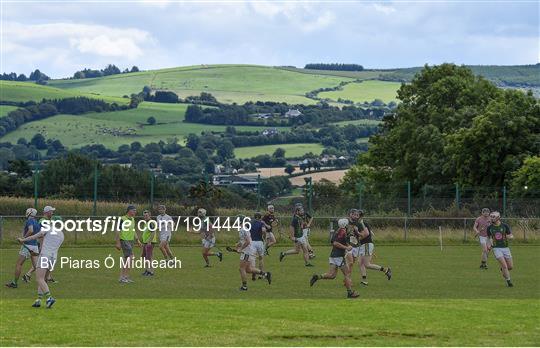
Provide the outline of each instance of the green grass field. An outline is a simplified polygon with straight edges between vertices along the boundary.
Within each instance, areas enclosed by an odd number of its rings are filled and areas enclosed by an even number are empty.
[[[17,106],[5,105],[0,105],[0,117],[6,116],[8,113],[14,110],[18,109],[18,107]]]
[[[91,144],[102,144],[107,147],[116,150],[121,144],[129,144],[135,140],[145,144],[176,137],[182,143],[189,133],[199,134],[203,131],[224,131],[226,126],[189,123],[183,123],[187,104],[167,104],[144,102],[136,109],[112,112],[92,113],[81,115],[59,115],[45,119],[24,124],[16,130],[0,138],[0,141],[8,141],[14,143],[21,137],[31,139],[35,133],[40,133],[49,139],[59,139],[66,147],[75,148]],[[245,126],[236,126],[237,130],[262,130],[267,127]],[[149,116],[156,117],[157,125],[150,126],[146,122]],[[122,135],[116,135],[109,130],[119,131]],[[290,127],[281,127],[282,131]]]
[[[203,345],[251,346],[256,345],[313,346],[380,345],[509,346],[537,346],[540,342],[540,288],[539,277],[540,246],[512,246],[515,266],[511,274],[516,287],[507,289],[492,258],[487,271],[478,270],[478,246],[446,247],[442,252],[435,246],[388,245],[377,247],[375,262],[392,266],[395,276],[389,281],[378,271],[369,272],[369,287],[359,288],[358,268],[353,270],[353,280],[362,297],[356,300],[346,300],[341,275],[335,280],[321,280],[311,288],[308,283],[311,274],[326,272],[329,247],[316,246],[315,268],[305,268],[300,256],[289,256],[281,263],[277,260],[278,251],[288,248],[284,246],[275,247],[265,261],[267,269],[274,273],[272,285],[261,280],[248,283],[249,291],[239,293],[238,254],[226,253],[222,264],[212,257],[212,268],[205,269],[198,247],[176,247],[172,249],[182,261],[182,269],[157,270],[153,278],[142,277],[139,270],[133,271],[134,284],[117,283],[117,269],[75,269],[67,267],[57,268],[54,274],[59,283],[50,285],[57,302],[51,310],[30,308],[35,296],[35,281],[28,284],[21,282],[18,289],[1,288],[0,305],[1,309],[0,346],[21,345]],[[88,248],[67,248],[60,249],[60,255],[76,260],[102,260],[110,254],[117,258],[120,254],[112,247]],[[0,276],[3,281],[9,281],[17,253],[16,249],[0,249]],[[29,322],[40,330],[25,329]]]
[[[318,88],[336,86],[342,81],[347,81],[351,78],[325,75],[306,74],[265,66],[243,65],[201,65],[157,70],[128,74],[117,75],[100,78],[76,80],[57,80],[49,82],[52,86],[89,93],[97,93],[114,96],[122,96],[140,92],[145,85],[150,86],[155,89],[165,89],[174,91],[181,97],[199,95],[202,91],[211,93],[222,103],[244,103],[248,101],[280,101],[278,102],[313,104],[314,100],[306,98],[305,93]]]
[[[237,148],[234,150],[236,158],[250,158],[255,156],[267,154],[272,155],[274,151],[278,148],[282,148],[286,151],[285,155],[287,158],[294,157],[298,157],[303,155],[309,152],[316,154],[320,154],[324,148],[321,144],[313,143],[298,143],[296,144],[285,144],[269,145],[257,146],[245,147]]]
[[[380,99],[384,102],[397,101],[397,91],[400,87],[402,83],[372,80],[369,80],[358,83],[351,83],[344,86],[343,90],[326,92],[322,92],[317,95],[321,98],[329,98],[336,101],[340,98],[350,100],[354,102],[370,102],[376,99]]]
[[[44,86],[29,82],[0,81],[0,101],[12,101],[16,102],[37,101],[44,99],[58,99],[72,97],[83,96],[95,99],[101,99],[107,102],[111,103],[115,102],[119,104],[128,104],[130,100],[119,96],[111,96],[95,92],[81,92],[59,89],[48,85]]]

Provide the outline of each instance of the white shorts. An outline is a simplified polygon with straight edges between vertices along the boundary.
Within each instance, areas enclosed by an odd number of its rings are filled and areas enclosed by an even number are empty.
[[[250,245],[254,256],[264,256],[265,252],[264,243],[261,241],[252,241]]]
[[[36,268],[47,269],[52,271],[54,268],[56,261],[56,256],[48,255],[39,255],[36,265]]]
[[[248,247],[241,251],[240,256],[240,260],[243,261],[251,261],[251,259],[253,259],[252,249],[251,251],[250,247]]]
[[[346,264],[345,261],[344,257],[329,257],[329,263],[330,265],[334,265],[339,268],[345,265]]]
[[[360,255],[360,247],[354,247],[347,253],[351,253],[354,258],[358,258]]]
[[[307,245],[307,241],[305,236],[301,236],[303,237],[296,238],[295,243],[303,245]]]
[[[172,233],[167,231],[163,232],[160,232],[159,237],[159,241],[162,242],[170,242],[172,235]]]
[[[512,257],[510,250],[507,246],[506,248],[493,248],[493,252],[496,259],[503,258],[503,257],[506,259],[511,259]]]
[[[36,254],[40,253],[39,252],[39,249],[37,245],[30,245],[24,244],[21,248],[19,252],[19,254],[27,259],[31,257],[32,256],[30,252],[31,251]]]
[[[275,236],[274,236],[273,232],[266,232],[266,238],[269,240],[275,240]]]
[[[308,228],[306,228],[302,230],[303,234],[303,238],[305,238],[307,240],[310,234],[310,229]]]
[[[490,241],[488,237],[480,236],[479,237],[479,241],[481,245],[490,245]]]
[[[202,239],[202,244],[203,248],[209,249],[215,246],[215,237],[210,240],[204,239]]]
[[[374,244],[372,243],[365,243],[367,244],[363,244],[358,247],[358,256],[369,256],[373,255],[374,248]]]

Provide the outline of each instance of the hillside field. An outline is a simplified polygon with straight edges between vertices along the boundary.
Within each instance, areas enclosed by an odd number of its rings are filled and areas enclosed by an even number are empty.
[[[203,131],[224,131],[226,126],[189,123],[183,122],[187,104],[169,104],[142,102],[138,108],[121,111],[97,113],[90,113],[82,115],[58,115],[45,119],[24,124],[16,130],[5,135],[1,140],[16,143],[18,139],[22,137],[28,139],[37,133],[41,133],[48,139],[58,139],[66,146],[74,148],[92,144],[101,144],[112,149],[117,149],[119,145],[128,144],[134,141],[138,141],[144,144],[175,138],[182,142],[189,133],[199,134]],[[262,130],[267,127],[245,126],[237,126],[236,130]],[[151,126],[146,123],[149,116],[156,117],[157,124]],[[110,131],[118,132],[122,135],[115,135]],[[280,129],[290,129],[287,127],[280,127]]]
[[[315,143],[298,143],[294,144],[284,144],[270,145],[256,146],[236,148],[234,152],[235,152],[236,158],[250,158],[255,156],[267,154],[272,155],[277,148],[281,148],[286,151],[285,155],[287,158],[294,157],[299,157],[307,153],[311,152],[317,155],[321,153],[324,148],[321,144]]]
[[[397,90],[400,88],[401,84],[397,82],[392,82],[372,80],[366,80],[368,81],[357,82],[348,84],[343,87],[343,90],[336,91],[322,92],[317,95],[321,98],[329,98],[336,101],[340,98],[353,101],[354,103],[370,102],[376,99],[379,99],[386,103],[393,101],[397,101]]]
[[[100,78],[73,80],[60,80],[50,81],[51,85],[60,88],[87,93],[96,93],[120,97],[126,94],[139,93],[146,84],[154,89],[174,91],[181,97],[198,95],[202,92],[208,92],[215,96],[222,103],[244,103],[248,101],[275,101],[279,102],[312,104],[317,102],[305,97],[305,93],[321,87],[334,87],[342,81],[349,81],[351,78],[325,75],[305,74],[271,67],[243,65],[202,65],[195,66],[165,69],[134,73],[108,76]]]
[[[73,91],[56,88],[48,85],[41,85],[31,82],[0,81],[0,101],[24,102],[31,101],[40,101],[43,99],[57,99],[81,96],[96,99],[101,99],[109,103],[128,104],[130,100],[127,98],[96,93]]]

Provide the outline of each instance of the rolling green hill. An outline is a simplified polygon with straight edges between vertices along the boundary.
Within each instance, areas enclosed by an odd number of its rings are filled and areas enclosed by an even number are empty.
[[[202,92],[208,92],[215,96],[222,103],[244,103],[248,101],[269,101],[311,104],[317,102],[305,97],[305,93],[321,87],[333,87],[344,81],[350,81],[352,78],[317,74],[308,74],[271,67],[246,65],[202,65],[196,66],[175,68],[109,76],[101,78],[74,80],[59,80],[51,81],[50,86],[87,93],[95,93],[120,97],[124,95],[140,92],[145,85],[158,89],[170,90],[175,92],[181,97],[198,95]]]
[[[329,98],[334,101],[336,101],[340,98],[353,101],[354,103],[370,102],[376,99],[379,99],[386,103],[393,101],[397,101],[397,91],[400,87],[402,83],[374,80],[368,80],[366,81],[350,83],[344,86],[342,90],[325,92],[322,92],[317,95],[322,99]]]
[[[104,95],[96,93],[74,91],[52,87],[47,85],[41,85],[31,82],[5,81],[0,81],[0,101],[24,102],[31,101],[39,101],[43,99],[57,99],[81,96],[96,99],[101,99],[107,102],[111,103],[115,102],[119,104],[128,104],[130,100],[126,98]]]
[[[101,144],[112,149],[117,149],[119,145],[128,144],[136,140],[143,144],[175,138],[182,142],[189,133],[199,134],[203,131],[224,131],[227,126],[208,125],[183,122],[187,104],[165,104],[145,102],[140,104],[138,108],[121,111],[97,113],[92,113],[81,115],[58,115],[45,119],[24,124],[16,130],[5,135],[1,140],[16,143],[20,137],[29,139],[37,133],[41,133],[48,139],[59,139],[66,147],[75,148],[92,144]],[[262,130],[266,127],[237,126],[236,130]],[[146,120],[151,116],[156,117],[157,125],[147,125]],[[289,129],[287,126],[279,129]]]

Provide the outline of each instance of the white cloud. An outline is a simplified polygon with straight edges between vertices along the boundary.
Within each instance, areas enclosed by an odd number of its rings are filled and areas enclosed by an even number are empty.
[[[29,25],[16,22],[4,22],[2,34],[4,42],[3,53],[6,47],[29,46],[38,49],[40,44],[44,42],[52,46],[67,46],[77,50],[79,53],[92,54],[107,57],[115,57],[124,56],[129,59],[135,59],[143,54],[144,50],[142,46],[146,44],[151,44],[154,40],[150,34],[143,30],[131,28],[118,28],[101,25],[69,23],[63,22],[58,23],[38,24]]]
[[[392,13],[396,12],[396,9],[394,7],[386,5],[377,4],[373,4],[373,9],[374,7],[375,11],[380,12],[386,15],[392,14]]]

